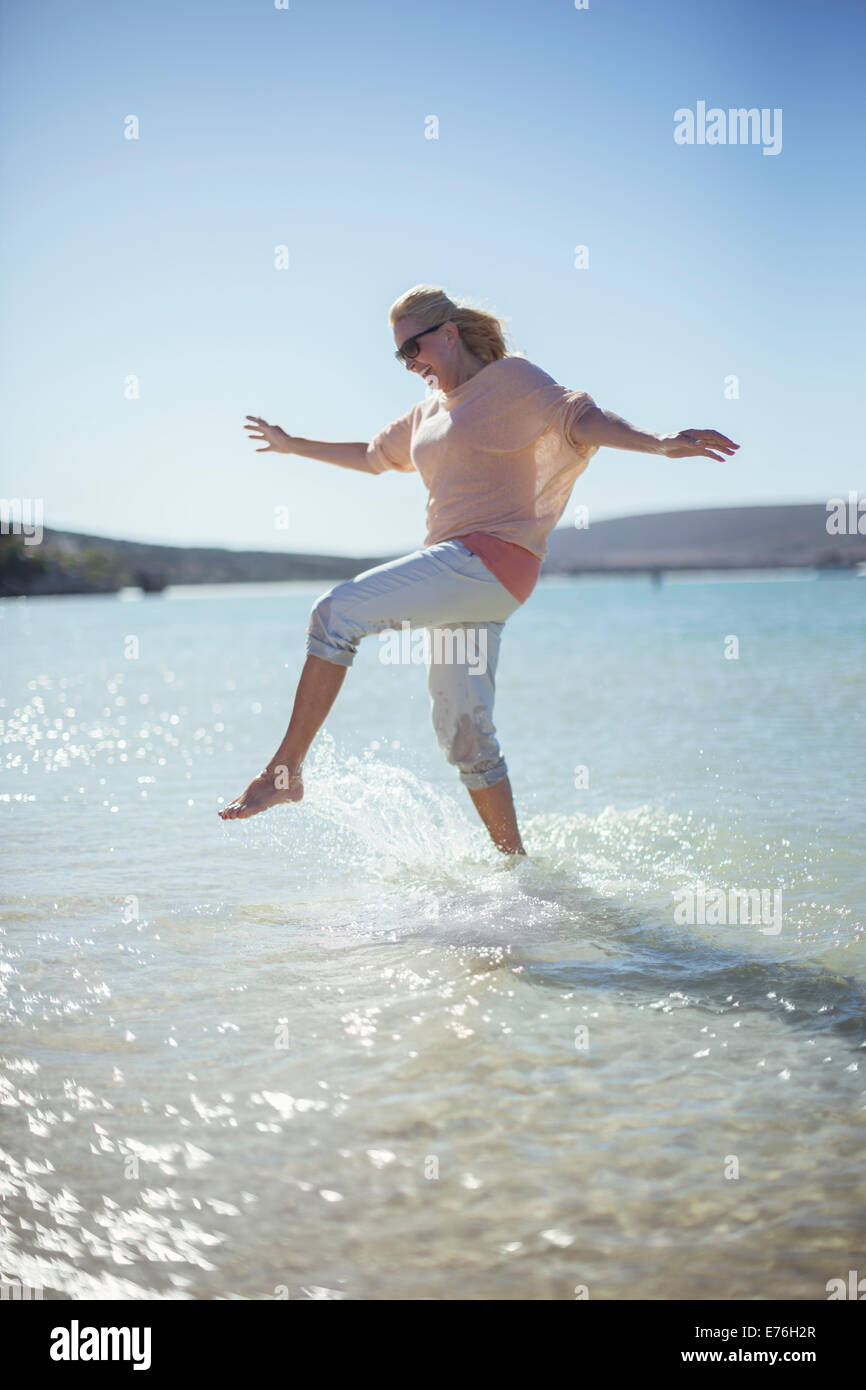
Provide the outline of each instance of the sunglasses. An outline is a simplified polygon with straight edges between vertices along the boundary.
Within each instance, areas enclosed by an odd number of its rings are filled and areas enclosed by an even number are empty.
[[[443,326],[447,320],[423,331],[416,335],[405,340],[401,347],[395,351],[395,356],[398,361],[403,360],[407,361],[416,359],[420,352],[419,339]]]

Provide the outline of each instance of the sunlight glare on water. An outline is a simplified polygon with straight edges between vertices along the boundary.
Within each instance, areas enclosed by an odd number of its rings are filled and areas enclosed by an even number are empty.
[[[243,787],[283,734],[310,598],[305,592],[123,604],[107,598],[0,604],[7,669],[2,702],[3,818],[0,1271],[59,1298],[571,1298],[580,1283],[596,1298],[823,1298],[825,1281],[856,1266],[863,1233],[864,1003],[863,737],[862,587],[798,585],[545,585],[509,624],[499,673],[498,717],[529,855],[498,856],[431,733],[423,670],[383,668],[372,644],[363,650],[305,770],[305,800],[242,823],[221,823],[215,811]],[[785,911],[779,932],[744,923],[677,923],[674,895],[722,886],[781,891]],[[721,659],[721,634],[740,632],[740,664]],[[801,695],[811,682],[823,692],[820,719]],[[142,639],[139,661],[121,655],[130,630]],[[732,1154],[741,1178],[724,1178]]]

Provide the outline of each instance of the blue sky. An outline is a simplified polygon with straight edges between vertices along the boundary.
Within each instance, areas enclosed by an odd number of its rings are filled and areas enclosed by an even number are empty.
[[[740,502],[817,501],[855,489],[864,477],[858,422],[863,380],[863,7],[853,1],[591,0],[585,11],[564,0],[441,0],[428,4],[294,0],[286,11],[267,3],[16,3],[2,6],[2,229],[2,496],[43,497],[46,526],[158,541],[372,555],[405,552],[423,543],[425,492],[417,476],[360,476],[313,460],[256,453],[241,427],[251,412],[311,439],[366,439],[417,401],[422,389],[394,360],[386,312],[394,297],[421,280],[476,298],[509,318],[515,346],[555,378],[649,430],[715,426],[742,444],[726,464],[599,451],[571,495],[595,517]],[[676,145],[673,112],[698,105],[782,109],[782,152],[765,156],[760,145]],[[274,247],[289,246],[289,269],[274,269]],[[589,269],[574,268],[574,246],[589,246]],[[138,377],[140,399],[124,399],[124,380]],[[123,138],[128,115],[139,119],[140,139]],[[738,377],[739,400],[725,399],[725,378]],[[427,116],[438,117],[439,139],[425,139]],[[275,527],[275,508],[288,507],[288,528]]]

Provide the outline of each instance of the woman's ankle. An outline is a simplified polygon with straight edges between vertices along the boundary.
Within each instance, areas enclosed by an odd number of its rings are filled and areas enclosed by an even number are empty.
[[[275,757],[266,766],[259,775],[273,779],[276,783],[280,778],[286,783],[294,778],[301,777],[303,763],[292,760],[281,760]]]

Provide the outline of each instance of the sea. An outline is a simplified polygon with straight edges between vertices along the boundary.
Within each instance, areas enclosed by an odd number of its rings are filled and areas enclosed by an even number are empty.
[[[495,712],[528,856],[498,854],[433,736],[423,664],[385,660],[379,638],[367,638],[305,767],[306,798],[240,823],[217,816],[273,754],[288,723],[311,604],[324,586],[299,583],[2,601],[0,988],[0,1278],[5,1296],[112,1300],[827,1300],[831,1281],[866,1276],[866,581],[799,574],[545,579],[504,629]]]

